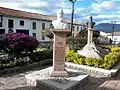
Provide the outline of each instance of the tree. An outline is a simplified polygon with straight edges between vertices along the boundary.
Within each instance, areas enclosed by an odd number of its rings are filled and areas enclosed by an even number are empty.
[[[50,24],[50,28],[43,29],[42,31],[43,35],[45,35],[47,37],[51,39],[53,39],[53,33],[49,30],[54,28],[52,24]]]

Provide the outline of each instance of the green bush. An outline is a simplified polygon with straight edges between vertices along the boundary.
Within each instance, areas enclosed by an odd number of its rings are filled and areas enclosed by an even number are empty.
[[[78,60],[78,64],[82,64],[82,65],[86,64],[85,59],[83,58],[79,58]]]
[[[77,53],[73,50],[69,50],[66,54],[66,61],[69,62],[74,62],[76,64],[85,64],[85,60]]]
[[[53,57],[53,50],[51,49],[41,48],[37,48],[37,50],[30,54],[30,60],[35,62],[38,61],[44,60],[47,59],[52,59]]]
[[[73,50],[69,50],[68,52],[67,50],[66,57],[66,61],[68,62],[73,61],[73,54],[76,52]]]
[[[93,59],[94,63],[95,68],[96,67],[100,67],[100,64],[101,66],[104,62],[105,61],[101,58],[95,58]]]
[[[105,69],[109,69],[114,65],[120,60],[120,52],[112,52],[110,53],[106,55],[105,54],[104,61],[104,65],[103,65]]]
[[[85,60],[87,65],[92,66],[94,65],[94,59],[92,58],[87,57]]]
[[[113,52],[119,52],[120,51],[120,47],[112,47],[111,50]]]
[[[10,68],[18,66],[22,66],[28,64],[29,62],[29,61],[23,58],[19,58],[19,59],[14,58],[14,60],[12,61],[6,62],[8,63],[2,63],[4,62],[0,63],[0,70],[2,70],[6,68]]]
[[[66,54],[66,61],[71,62],[78,64],[86,64],[90,66],[92,66],[100,68],[109,69],[117,63],[120,59],[120,51],[118,52],[114,51],[109,53],[110,54],[105,55],[104,59],[98,58],[90,58],[88,57],[84,58],[82,57],[77,53],[73,50],[69,50]]]

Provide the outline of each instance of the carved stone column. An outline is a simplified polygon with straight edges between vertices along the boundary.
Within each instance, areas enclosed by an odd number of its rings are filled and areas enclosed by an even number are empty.
[[[88,33],[87,44],[92,44],[93,38],[93,30],[92,29],[88,29]]]
[[[88,35],[87,44],[92,44],[93,36],[93,27],[95,23],[93,21],[92,16],[89,17],[88,28]]]
[[[66,36],[69,32],[70,34],[70,30],[57,29],[53,29],[51,30],[54,35],[53,51],[53,69],[51,75],[51,76],[58,77],[65,77],[69,76],[69,75],[65,69],[65,58],[66,44]]]

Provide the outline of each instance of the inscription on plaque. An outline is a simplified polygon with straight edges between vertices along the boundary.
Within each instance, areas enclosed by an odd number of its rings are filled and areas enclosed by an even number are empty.
[[[56,41],[55,43],[55,47],[65,47],[65,42],[63,41]]]

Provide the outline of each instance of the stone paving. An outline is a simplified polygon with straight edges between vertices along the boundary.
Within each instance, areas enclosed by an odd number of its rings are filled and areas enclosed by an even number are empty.
[[[32,72],[33,71],[39,70],[45,68],[49,66],[41,66],[40,68],[36,68],[27,72],[25,72],[17,74],[12,74],[8,75],[0,76],[0,90],[39,90],[38,88],[34,87],[31,86],[26,83],[26,80],[24,76],[27,74]],[[86,84],[82,86],[78,86],[77,89],[78,90],[120,90],[120,70],[114,78],[107,77],[103,77],[96,75],[91,75],[89,78],[88,84],[87,82]]]
[[[89,79],[88,83],[83,86],[82,85],[82,89],[78,88],[78,90],[120,90],[120,70],[114,78],[110,77],[103,77],[95,75],[91,75],[89,78]]]

